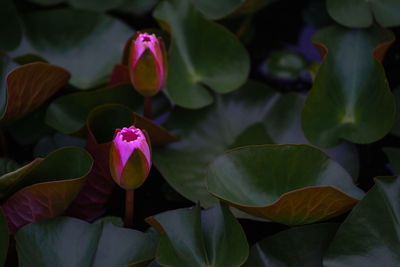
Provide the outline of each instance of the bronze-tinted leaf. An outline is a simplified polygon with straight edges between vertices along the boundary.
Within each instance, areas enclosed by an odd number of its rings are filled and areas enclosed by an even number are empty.
[[[68,82],[70,75],[66,70],[56,66],[41,62],[35,62],[18,67],[9,73],[7,77],[7,101],[5,110],[1,117],[2,121],[13,119],[17,119],[36,109],[45,101],[59,90],[63,86]]]

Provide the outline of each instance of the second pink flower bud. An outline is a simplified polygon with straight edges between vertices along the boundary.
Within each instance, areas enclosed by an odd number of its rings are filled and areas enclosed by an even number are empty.
[[[165,50],[161,39],[156,37],[154,34],[142,33],[138,32],[131,44],[129,63],[129,73],[132,84],[138,92],[144,96],[153,96],[162,88],[165,82],[167,73],[167,59]]]

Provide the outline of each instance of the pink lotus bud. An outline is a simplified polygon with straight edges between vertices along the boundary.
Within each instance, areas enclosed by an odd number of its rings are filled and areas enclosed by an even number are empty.
[[[161,39],[156,37],[154,34],[142,33],[138,32],[132,43],[130,52],[129,73],[132,84],[138,92],[144,96],[153,96],[162,88],[166,78],[167,70],[166,53]]]
[[[117,184],[123,188],[128,190],[137,188],[143,184],[149,173],[151,166],[150,139],[139,129],[132,126],[128,128],[117,129],[113,140],[111,144],[110,155],[110,169],[111,175]]]

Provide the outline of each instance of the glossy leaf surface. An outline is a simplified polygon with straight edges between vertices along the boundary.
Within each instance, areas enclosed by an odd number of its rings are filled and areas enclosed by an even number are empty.
[[[400,227],[399,223],[400,219],[400,177],[382,177],[377,179],[375,185],[352,211],[340,227],[331,244],[324,258],[323,266],[328,267],[333,266],[337,267],[342,266],[385,266],[389,267],[399,266],[400,262],[400,238],[399,231]]]
[[[153,163],[172,187],[185,197],[195,202],[199,201],[203,207],[210,207],[216,203],[216,199],[210,196],[205,187],[204,179],[208,165],[220,154],[227,150],[245,145],[249,145],[273,143],[308,143],[300,128],[300,114],[305,98],[295,93],[281,95],[274,90],[262,84],[254,82],[250,82],[237,91],[217,97],[215,103],[211,106],[198,111],[190,111],[179,108],[174,109],[164,125],[169,131],[181,140],[166,146],[153,148]],[[324,151],[337,160],[356,178],[358,174],[358,161],[357,152],[352,145],[345,143]]]
[[[124,42],[133,34],[133,30],[121,22],[104,14],[82,10],[67,8],[62,9],[54,9],[43,11],[32,12],[22,18],[23,20],[27,36],[23,41],[20,46],[12,55],[14,56],[30,53],[39,54],[51,63],[58,65],[70,71],[72,75],[71,82],[74,86],[84,89],[101,84],[106,82],[114,64],[118,63],[122,53]]]
[[[86,267],[117,266],[145,266],[145,262],[150,262],[154,256],[156,247],[152,240],[145,234],[135,230],[117,227],[110,223],[102,223],[90,224],[73,218],[63,217],[52,219],[28,225],[24,227],[16,234],[17,248],[20,266],[50,266],[75,266]]]
[[[311,223],[327,219],[341,214],[351,209],[358,201],[365,194],[355,186],[349,174],[338,164],[320,150],[307,145],[262,145],[244,147],[229,151],[216,158],[209,167],[206,179],[208,192],[235,207],[254,215],[288,225],[295,225]]]
[[[307,138],[315,145],[326,147],[334,146],[345,140],[356,143],[371,143],[385,136],[393,125],[395,108],[394,103],[394,98],[387,83],[383,67],[380,63],[388,47],[393,40],[393,35],[387,30],[376,27],[365,30],[352,30],[337,26],[333,26],[321,30],[313,36],[313,40],[325,54],[325,58],[317,73],[313,87],[307,97],[302,116],[302,127]]]
[[[39,158],[27,165],[13,172],[2,176],[0,180],[2,199],[2,208],[8,222],[10,234],[14,234],[17,229],[28,223],[47,218],[51,218],[62,214],[75,197],[82,187],[92,166],[93,160],[83,149],[70,147],[57,150],[50,154],[43,160]]]
[[[165,212],[148,218],[145,220],[160,232],[161,236],[156,261],[163,266],[240,266],[246,259],[248,255],[248,244],[244,233],[240,225],[233,215],[225,205],[218,205],[202,212],[199,206],[189,209],[182,209]]]
[[[400,3],[396,0],[376,0],[372,1],[364,0],[326,0],[327,9],[330,15],[335,21],[348,27],[370,27],[375,21],[383,27],[391,27],[400,25]]]
[[[199,13],[190,1],[171,0],[169,1],[162,1],[156,8],[153,15],[159,22],[161,26],[170,31],[173,38],[171,52],[169,59],[167,86],[168,94],[177,105],[188,108],[200,108],[208,105],[213,102],[213,97],[206,87],[208,87],[219,93],[224,93],[232,91],[240,87],[246,81],[249,71],[249,57],[244,47],[234,35],[222,26],[206,19]]]
[[[283,231],[266,238],[252,246],[248,260],[244,266],[247,267],[263,267],[261,266],[270,267],[297,266],[318,267],[322,267],[322,257],[332,239],[339,225],[332,223],[325,223],[323,224],[316,224],[298,227]]]

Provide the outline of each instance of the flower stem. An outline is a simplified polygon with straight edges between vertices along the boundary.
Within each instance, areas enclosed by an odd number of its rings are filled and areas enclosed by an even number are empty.
[[[126,190],[125,209],[125,227],[128,228],[132,228],[133,226],[133,222],[134,204],[134,189],[130,189],[132,190]]]
[[[152,111],[152,101],[151,97],[144,97],[144,117],[149,118],[147,119],[151,119]]]

